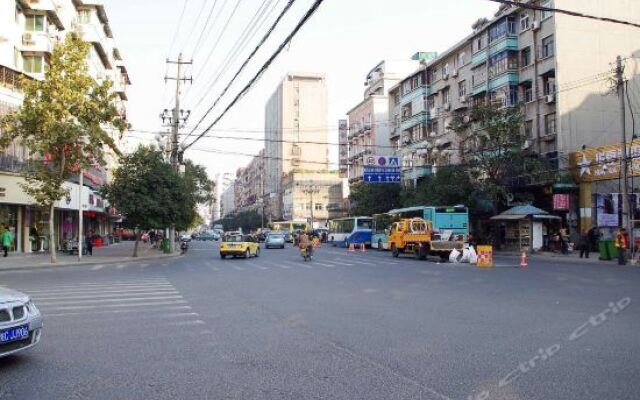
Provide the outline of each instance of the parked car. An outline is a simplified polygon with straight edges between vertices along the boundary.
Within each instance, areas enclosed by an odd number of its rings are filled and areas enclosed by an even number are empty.
[[[260,242],[264,242],[266,239],[270,232],[270,230],[268,229],[262,229],[257,235],[257,237]]]
[[[185,242],[190,242],[192,238],[191,239],[191,235],[187,234],[184,234],[180,236],[180,241]]]
[[[260,252],[260,247],[257,238],[251,235],[233,234],[227,234],[224,238],[220,246],[220,256],[223,260],[228,256],[248,258],[252,256],[258,257]]]
[[[43,320],[39,311],[27,295],[7,288],[0,287],[0,358],[29,348],[34,346],[40,341],[43,324]]]
[[[285,236],[281,233],[271,233],[266,237],[265,242],[265,248],[269,249],[272,248],[279,248],[284,249],[285,247]]]

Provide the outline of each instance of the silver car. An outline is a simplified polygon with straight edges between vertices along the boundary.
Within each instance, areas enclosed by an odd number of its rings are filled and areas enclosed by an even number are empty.
[[[35,346],[40,340],[43,324],[43,320],[40,312],[27,295],[19,292],[2,287],[0,287],[0,357],[4,357],[22,350]]]
[[[285,247],[285,237],[283,234],[279,233],[271,233],[266,237],[265,242],[265,248],[269,249],[270,248],[279,248],[284,249]]]

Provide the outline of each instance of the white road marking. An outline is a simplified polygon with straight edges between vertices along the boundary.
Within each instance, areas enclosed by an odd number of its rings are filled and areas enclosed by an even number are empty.
[[[99,299],[81,300],[81,301],[70,299],[72,300],[48,301],[42,301],[38,303],[38,307],[55,306],[60,305],[75,304],[82,303],[80,304],[99,303],[106,303],[129,302],[143,301],[156,300],[169,300],[180,299],[184,298],[180,295],[171,295],[169,296],[143,297],[133,297],[114,299]]]
[[[115,267],[118,269],[122,269],[128,266],[127,264],[119,264]]]
[[[96,271],[101,269],[105,267],[105,265],[104,264],[100,264],[98,265],[97,265],[91,268],[92,271]]]
[[[147,296],[170,295],[180,295],[180,293],[174,289],[169,289],[161,291],[144,292],[140,292],[106,293],[92,294],[74,295],[70,296],[66,295],[48,296],[39,297],[41,296],[33,296],[34,300],[37,300],[38,302],[50,300],[77,300],[105,298],[115,298],[134,295],[137,296]]]
[[[329,268],[335,268],[336,266],[337,265],[333,265],[324,263],[314,263],[314,265],[318,265],[323,266]]]
[[[111,292],[115,293],[120,292],[133,292],[140,291],[138,292],[160,290],[173,289],[174,287],[169,284],[164,284],[162,285],[153,285],[129,287],[105,287],[70,289],[59,290],[55,289],[49,290],[27,290],[25,291],[32,295],[43,295],[66,294],[87,294],[96,292],[105,293]]]
[[[261,270],[265,270],[269,269],[269,268],[261,266],[255,263],[251,262],[252,263],[248,263],[248,265],[256,268]]]
[[[91,311],[89,315],[114,314],[120,314],[135,313],[137,317],[143,318],[149,316],[153,316],[158,312],[164,313],[165,311],[182,310],[188,311],[193,308],[190,306],[177,306],[175,307],[166,307],[155,309],[151,308],[145,309],[143,314],[138,309],[128,310],[109,310]],[[44,318],[55,317],[75,316],[82,315],[87,315],[87,312],[81,312],[46,313]],[[198,316],[198,313],[186,312],[188,313],[160,314],[159,317],[173,315],[177,317],[184,315],[191,315]]]
[[[234,265],[232,267],[237,271],[243,271],[244,269],[238,266]]]
[[[184,304],[188,302],[185,300],[174,300],[176,301],[154,302],[145,303],[127,304],[111,304],[101,305],[79,306],[57,306],[51,307],[51,309],[60,311],[65,310],[87,310],[105,308],[115,308],[122,307],[120,308],[131,307],[145,307],[149,306],[172,305]],[[43,309],[46,307],[42,307]]]

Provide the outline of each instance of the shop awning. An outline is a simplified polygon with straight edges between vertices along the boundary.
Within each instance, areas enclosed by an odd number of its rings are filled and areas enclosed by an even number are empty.
[[[561,220],[562,218],[558,216],[552,215],[533,215],[533,219],[544,220]]]

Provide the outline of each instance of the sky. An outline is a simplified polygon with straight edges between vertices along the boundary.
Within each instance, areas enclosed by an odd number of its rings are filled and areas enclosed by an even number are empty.
[[[208,135],[231,137],[235,139],[205,137],[187,151],[185,157],[205,166],[212,178],[219,173],[232,172],[249,163],[250,157],[232,153],[257,154],[262,147],[265,104],[287,71],[303,71],[324,73],[327,78],[329,111],[327,126],[330,142],[338,142],[337,122],[351,108],[362,100],[365,76],[379,61],[408,59],[417,51],[444,51],[471,33],[471,25],[480,17],[491,17],[497,9],[497,4],[486,0],[325,0],[316,12],[255,85],[216,125]],[[167,67],[166,58],[177,59],[179,53],[194,64],[185,66],[185,75],[194,79],[193,83],[187,83],[181,92],[181,108],[192,112],[182,132],[189,133],[210,107],[289,0],[185,0],[109,0],[104,2],[117,45],[125,61],[132,83],[128,91],[128,116],[133,128],[128,137],[132,146],[142,142],[154,142],[155,132],[166,131],[159,116],[163,109],[173,109],[174,81],[164,82],[165,75],[176,76],[175,65]],[[314,0],[297,0],[271,36],[220,102],[203,121],[196,132],[210,125],[239,91],[253,76],[309,8]],[[238,40],[248,26],[254,32],[243,47]],[[261,23],[248,25],[258,10],[263,10]],[[331,146],[331,160],[337,162],[337,146]],[[210,14],[207,30],[203,29]],[[247,138],[256,140],[239,140],[234,138]]]

